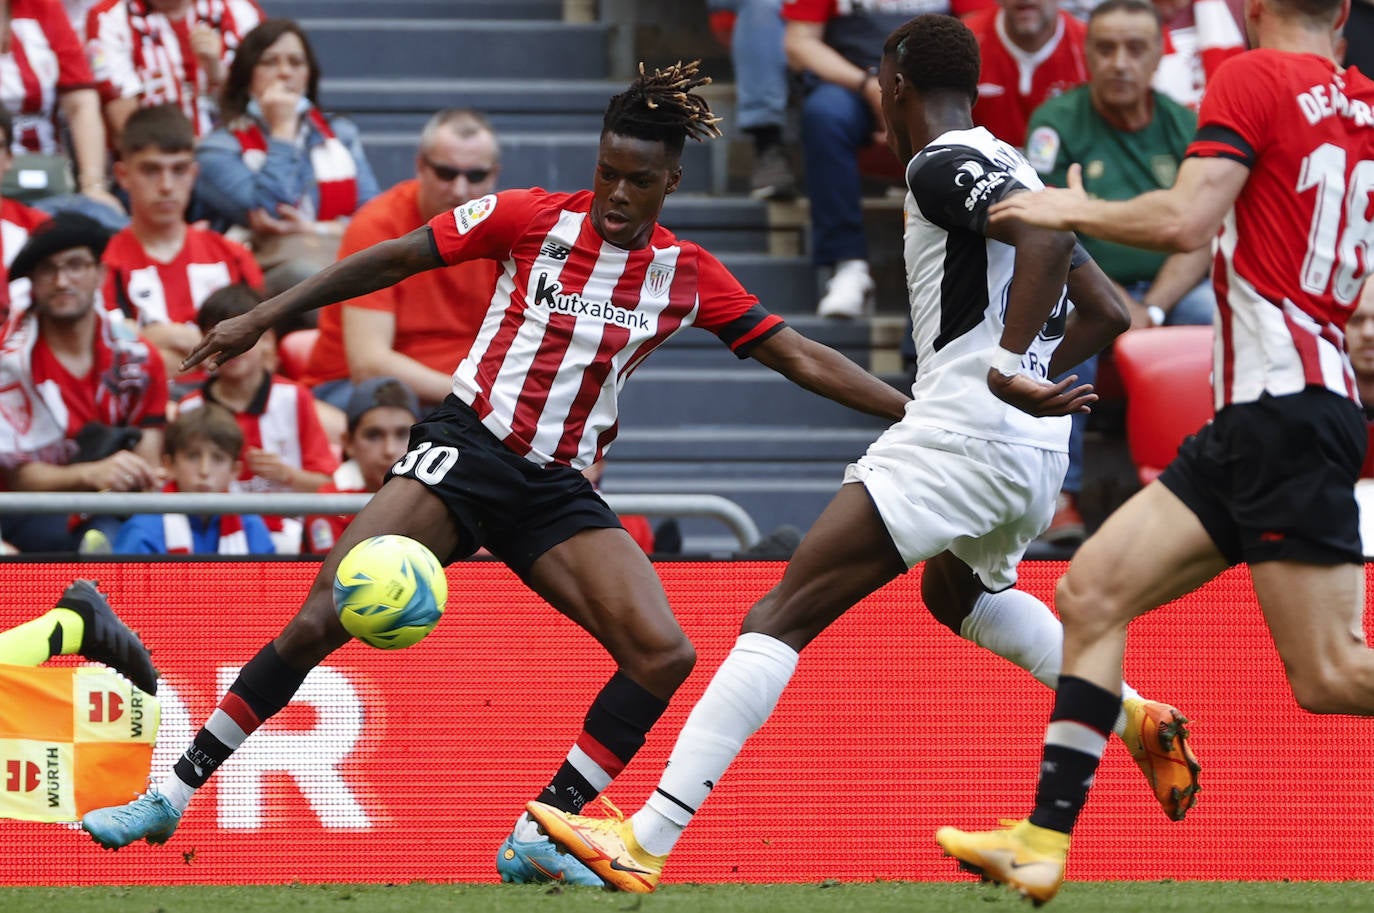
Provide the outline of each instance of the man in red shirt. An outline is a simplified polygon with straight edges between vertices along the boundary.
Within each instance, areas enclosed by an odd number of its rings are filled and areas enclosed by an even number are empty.
[[[73,213],[61,213],[35,231],[11,265],[11,275],[32,280],[33,306],[16,322],[0,347],[0,464],[9,488],[20,491],[145,491],[158,488],[163,428],[168,397],[165,370],[156,349],[95,304],[104,271],[98,259],[109,235],[96,221]],[[67,517],[58,515],[6,516],[5,538],[23,551],[74,551],[84,528],[70,529]],[[110,535],[118,524],[117,517],[91,518],[86,525]]]
[[[1056,592],[1064,627],[1063,666],[1045,745],[1033,812],[1012,827],[983,833],[942,828],[936,838],[948,854],[1042,903],[1055,895],[1063,879],[1069,841],[1117,714],[1126,631],[1130,621],[1244,561],[1298,705],[1311,712],[1374,715],[1374,654],[1363,638],[1364,568],[1354,490],[1368,438],[1343,332],[1370,269],[1374,230],[1367,211],[1374,182],[1374,80],[1332,61],[1332,35],[1347,17],[1351,0],[1248,0],[1247,25],[1259,48],[1223,63],[1209,84],[1199,115],[1199,129],[1172,187],[1123,201],[1096,200],[1084,195],[1077,165],[1070,172],[1069,188],[1010,197],[992,210],[995,223],[1019,220],[1151,249],[1191,250],[1213,239],[1218,341],[1213,377],[1216,417],[1186,443],[1164,473],[1118,511],[1081,547]],[[1186,753],[1182,718],[1157,722]]]
[[[1084,48],[1086,24],[1058,8],[1058,0],[999,0],[999,7],[970,13],[965,21],[978,40],[981,56],[978,100],[973,109],[974,123],[989,130],[996,137],[1015,146],[1024,147],[1030,114],[1046,100],[1088,80]]]
[[[201,338],[195,319],[202,302],[214,291],[239,282],[261,289],[262,273],[247,249],[215,232],[189,226],[184,216],[196,179],[195,140],[190,122],[175,104],[139,109],[128,117],[119,145],[121,159],[114,164],[115,177],[128,194],[132,222],[112,238],[104,253],[106,306],[134,324],[158,347],[166,364],[177,365]]]
[[[401,380],[427,405],[436,404],[450,393],[452,371],[468,350],[495,284],[497,268],[493,261],[475,260],[446,269],[421,273],[397,284],[322,310],[318,320],[319,333],[303,383],[314,388],[317,398],[345,409],[354,383],[386,375]],[[423,129],[416,158],[416,178],[400,183],[367,203],[354,215],[343,234],[338,254],[340,259],[385,240],[401,237],[443,212],[493,192],[500,172],[500,151],[497,138],[485,116],[467,109],[446,109],[435,114]]]
[[[618,390],[644,358],[675,333],[694,325],[712,332],[739,357],[751,356],[794,382],[835,401],[893,419],[902,416],[908,398],[827,347],[806,339],[763,308],[713,255],[656,223],[667,195],[678,189],[685,139],[714,136],[716,119],[695,89],[704,83],[694,62],[645,72],[607,106],[591,192],[506,191],[470,201],[406,235],[352,255],[259,307],[212,330],[186,362],[212,368],[247,348],[278,319],[394,284],[413,274],[476,259],[496,259],[502,271],[492,298],[468,305],[483,316],[473,344],[453,375],[452,394],[412,430],[409,452],[331,550],[298,614],[278,638],[253,657],[173,771],[132,804],[89,813],[82,825],[105,847],[169,839],[193,793],[257,726],[287,705],[310,669],[350,639],[339,623],[332,596],[334,574],[344,555],[361,540],[383,533],[409,535],[449,561],[486,547],[553,607],[596,637],[615,661],[618,670],[597,695],[564,762],[539,796],[572,812],[595,798],[628,763],[695,663],[695,651],[675,620],[652,565],[580,471],[600,459],[618,434]],[[503,881],[549,879],[598,885],[597,877],[553,847],[523,813],[496,857]]]

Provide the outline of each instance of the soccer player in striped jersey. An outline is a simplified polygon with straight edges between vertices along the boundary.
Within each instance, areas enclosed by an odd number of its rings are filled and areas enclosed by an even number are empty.
[[[349,639],[332,606],[332,581],[339,561],[358,541],[384,532],[410,535],[449,561],[484,547],[504,561],[539,595],[598,639],[619,667],[595,699],[565,762],[539,795],[572,812],[594,798],[628,763],[695,663],[694,649],[674,618],[651,564],[580,471],[601,458],[618,431],[617,393],[641,361],[673,334],[694,324],[716,334],[738,357],[751,357],[807,389],[854,408],[897,420],[910,399],[836,352],[797,333],[763,308],[711,254],[656,224],[666,196],[679,186],[684,141],[714,135],[716,119],[695,89],[705,83],[693,62],[643,74],[607,107],[592,190],[569,194],[515,189],[468,201],[409,234],[353,254],[284,294],[212,329],[182,367],[215,367],[246,349],[280,318],[392,285],[417,272],[479,258],[496,260],[502,267],[490,299],[468,303],[482,314],[475,340],[453,376],[452,394],[412,431],[410,450],[331,550],[300,611],[277,638],[253,657],[173,771],[134,804],[90,813],[84,827],[107,848],[170,838],[191,795],[256,727],[287,704],[309,670]],[[599,879],[553,848],[524,816],[499,852],[498,867],[506,880],[549,879],[599,884]]]
[[[1058,677],[1063,630],[1046,605],[1014,586],[1024,549],[1048,526],[1067,463],[1069,415],[1096,400],[1089,387],[1047,380],[1101,349],[1128,325],[1127,313],[1111,282],[1068,233],[1026,226],[990,227],[986,215],[995,201],[1042,186],[1032,167],[1015,149],[972,121],[979,74],[978,42],[970,29],[950,16],[924,15],[908,21],[887,38],[878,77],[888,142],[906,166],[905,258],[918,365],[911,406],[849,469],[839,492],[803,539],[778,586],[748,612],[735,645],[691,713],[653,795],[629,820],[580,816],[533,802],[527,808],[551,837],[614,887],[637,893],[655,890],[668,854],[750,736],[764,724],[798,665],[800,651],[865,596],[923,561],[922,599],[934,616],[957,634],[1017,664],[1052,688]],[[1177,755],[1164,750],[1147,730],[1152,719],[1174,720],[1177,711],[1134,693],[1116,726],[1168,815],[1176,820],[1192,804],[1195,770],[1185,764],[1181,781],[1167,779]]]
[[[1053,897],[1062,882],[1070,836],[1100,762],[1107,730],[1121,707],[1118,691],[1127,626],[1136,617],[1191,591],[1235,564],[1249,563],[1252,583],[1298,704],[1310,712],[1374,715],[1374,653],[1366,645],[1363,627],[1365,576],[1354,489],[1368,441],[1343,331],[1371,268],[1374,232],[1368,208],[1374,187],[1374,80],[1332,61],[1332,35],[1347,18],[1351,0],[1247,0],[1246,21],[1259,48],[1223,63],[1207,87],[1196,135],[1172,187],[1119,202],[1086,198],[1075,166],[1067,189],[1011,198],[993,210],[994,225],[1028,224],[1078,231],[1115,242],[1167,250],[1189,250],[1213,240],[1217,338],[1213,375],[1216,417],[1186,443],[1160,478],[1123,505],[1078,552],[1056,594],[1064,626],[1063,670],[1049,724],[1033,812],[1012,827],[978,833],[942,827],[936,838],[948,853],[1041,903]]]

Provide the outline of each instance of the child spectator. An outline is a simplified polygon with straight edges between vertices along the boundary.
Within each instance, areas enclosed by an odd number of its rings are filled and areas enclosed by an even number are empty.
[[[115,554],[217,554],[226,555],[271,554],[275,551],[266,525],[260,516],[234,514],[191,516],[180,514],[142,514],[125,521],[114,542]],[[238,455],[243,448],[244,435],[232,413],[218,405],[210,404],[183,413],[167,427],[163,463],[171,478],[164,492],[228,492],[241,467]]]
[[[229,490],[252,492],[292,491],[312,493],[328,482],[338,463],[316,411],[316,404],[309,390],[298,384],[271,374],[268,366],[274,350],[274,335],[269,332],[251,349],[221,366],[201,387],[180,402],[181,411],[193,410],[209,403],[226,407],[236,418],[244,436],[239,471]],[[224,287],[206,299],[197,318],[203,333],[221,321],[247,312],[261,300],[256,292],[242,284]],[[270,516],[265,518],[279,554],[295,554],[301,549],[301,518]]]
[[[416,395],[399,380],[389,377],[374,377],[355,386],[347,407],[347,430],[344,436],[344,453],[348,458],[334,474],[333,479],[319,488],[320,493],[367,493],[379,491],[388,470],[406,453],[411,425],[421,416]],[[321,554],[329,551],[352,519],[352,515],[320,515],[307,518],[304,551]]]
[[[130,320],[158,347],[164,362],[172,371],[201,339],[195,316],[205,299],[216,290],[238,282],[261,288],[262,274],[248,249],[212,231],[189,226],[184,217],[197,176],[192,124],[177,106],[170,104],[139,109],[128,117],[119,143],[120,159],[114,166],[116,179],[128,195],[132,222],[112,238],[102,258],[106,267],[105,304]]]

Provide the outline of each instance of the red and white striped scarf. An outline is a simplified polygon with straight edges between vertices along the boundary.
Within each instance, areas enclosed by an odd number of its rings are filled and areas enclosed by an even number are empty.
[[[305,115],[324,140],[310,148],[311,164],[319,194],[319,202],[314,218],[318,221],[328,221],[353,214],[357,207],[358,196],[356,163],[348,149],[336,136],[323,115],[313,106]],[[255,172],[261,169],[267,150],[267,140],[257,122],[249,120],[247,126],[234,132],[242,150],[244,163]]]
[[[219,534],[217,555],[246,555],[250,552],[247,537],[240,515],[231,513],[218,514]],[[194,554],[194,538],[187,514],[163,514],[164,541],[167,554]],[[176,492],[179,488],[172,482],[163,487],[165,492]]]

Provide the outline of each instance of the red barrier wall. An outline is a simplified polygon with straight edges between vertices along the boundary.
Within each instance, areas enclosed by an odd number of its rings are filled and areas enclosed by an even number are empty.
[[[559,764],[611,665],[591,639],[543,605],[498,564],[466,563],[451,568],[449,613],[437,631],[415,647],[389,654],[352,643],[328,659],[289,708],[256,734],[196,798],[170,844],[104,853],[73,827],[0,822],[0,884],[49,884],[445,880],[494,881],[494,851],[522,807]],[[1028,811],[1050,695],[1025,675],[935,625],[917,603],[917,572],[868,598],[805,652],[797,675],[767,727],[748,746],[675,852],[665,881],[810,881],[824,879],[948,879],[960,877],[930,839],[939,824],[980,826]],[[1110,747],[1071,856],[1070,876],[1079,879],[1374,879],[1374,755],[1367,721],[1309,716],[1296,708],[1241,569],[1133,627],[1128,674],[1142,692],[1175,702],[1194,719],[1195,744],[1205,766],[1200,804],[1182,824],[1167,822],[1120,743]],[[315,569],[302,563],[164,564],[0,565],[0,625],[17,622],[48,606],[72,576],[97,576],[127,620],[145,635],[163,672],[163,729],[153,770],[164,772],[244,662],[289,618]],[[782,572],[779,563],[669,563],[658,566],[673,605],[699,651],[699,665],[640,754],[608,793],[628,813],[650,792],[687,712],[732,643],[742,613]],[[1046,599],[1063,565],[1023,565],[1022,585]]]

